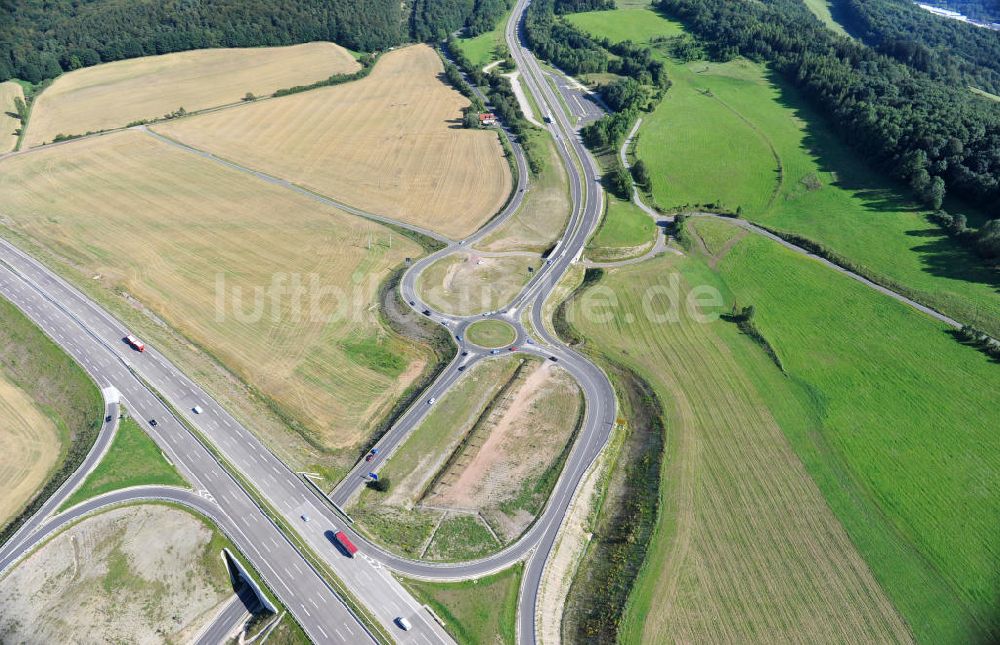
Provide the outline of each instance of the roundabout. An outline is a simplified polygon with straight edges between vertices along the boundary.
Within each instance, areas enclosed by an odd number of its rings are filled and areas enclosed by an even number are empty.
[[[471,323],[466,329],[466,340],[470,343],[486,349],[496,349],[513,346],[517,338],[517,332],[513,326],[506,322],[496,319],[486,319]]]

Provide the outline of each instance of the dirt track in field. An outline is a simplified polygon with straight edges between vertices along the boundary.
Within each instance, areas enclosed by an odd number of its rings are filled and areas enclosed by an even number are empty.
[[[495,132],[461,128],[462,109],[469,101],[438,79],[444,68],[435,51],[423,44],[385,53],[367,78],[355,82],[289,96],[236,109],[158,125],[154,129],[183,142],[305,186],[356,207],[460,238],[474,231],[501,208],[511,189],[512,177]]]
[[[128,294],[157,320],[162,320],[211,353],[244,380],[276,402],[323,445],[333,447],[354,445],[373,421],[415,377],[413,362],[426,360],[419,349],[384,330],[374,306],[380,281],[407,256],[418,255],[420,248],[397,234],[388,248],[389,230],[232,170],[130,130],[4,160],[0,168],[0,220],[50,250],[53,260],[69,266],[81,284],[102,288],[100,295],[121,307],[121,291]],[[157,324],[145,318],[146,331],[159,329]]]
[[[37,98],[24,144],[27,148],[50,142],[58,134],[77,134],[125,126],[130,122],[161,117],[182,107],[189,112],[240,101],[249,92],[263,97],[278,89],[317,82],[337,73],[349,73],[359,69],[359,64],[347,50],[330,42],[315,42],[285,47],[196,50],[113,62],[77,70],[61,76]]]

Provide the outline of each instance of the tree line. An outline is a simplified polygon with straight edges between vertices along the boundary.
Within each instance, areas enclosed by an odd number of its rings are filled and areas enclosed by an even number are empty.
[[[1000,205],[1000,104],[977,97],[966,89],[937,79],[857,41],[840,37],[820,23],[799,0],[770,0],[766,3],[732,3],[725,0],[659,0],[654,6],[683,22],[708,44],[711,55],[723,60],[741,54],[754,60],[767,61],[827,117],[834,131],[863,157],[873,161],[889,173],[906,181],[930,209],[940,209],[947,192],[982,207],[988,213],[995,213]],[[997,254],[992,243],[978,239],[992,240],[990,224],[971,236],[976,249],[991,261]]]
[[[509,78],[501,75],[500,71],[510,71],[513,67],[513,63],[508,56],[504,58],[500,69],[495,68],[488,73],[484,72],[469,60],[453,38],[449,38],[447,45],[449,54],[464,71],[473,84],[484,92],[495,114],[517,139],[523,150],[531,172],[535,175],[544,168],[544,160],[541,153],[528,135],[533,126],[528,122],[515,95]],[[453,66],[446,65],[446,79],[470,98],[472,104],[465,114],[464,124],[467,128],[473,125],[478,126],[478,115],[473,122],[473,114],[485,108],[462,77],[460,71]]]
[[[378,52],[406,41],[438,41],[461,29],[468,35],[477,35],[493,28],[513,0],[295,0],[159,0],[155,2],[134,2],[127,0],[0,0],[0,81],[17,78],[36,83],[76,69],[119,60],[204,48],[276,46],[315,41],[330,41],[358,51]]]
[[[134,2],[126,0],[97,0],[89,2],[70,0],[6,0],[13,21],[0,32],[0,81],[15,77],[35,83],[66,71],[110,61],[210,47],[274,46],[321,40],[337,42],[349,48],[366,51],[380,50],[400,43],[406,35],[402,28],[401,6],[397,0],[225,0]]]
[[[1000,34],[968,23],[938,17],[920,8],[908,0],[836,0],[834,7],[845,27],[875,49],[937,79],[958,85],[971,85],[995,93],[1000,93]]]

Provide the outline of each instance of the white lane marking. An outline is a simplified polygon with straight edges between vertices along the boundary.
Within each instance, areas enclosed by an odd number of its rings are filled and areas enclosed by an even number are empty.
[[[317,627],[322,634],[324,638],[325,639],[329,639],[329,636],[327,632],[323,629],[321,625],[317,625]]]

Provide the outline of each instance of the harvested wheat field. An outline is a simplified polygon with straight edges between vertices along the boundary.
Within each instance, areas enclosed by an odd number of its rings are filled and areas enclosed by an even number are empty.
[[[59,134],[70,135],[121,127],[135,121],[159,118],[182,107],[188,112],[238,102],[249,92],[257,96],[266,96],[278,89],[316,82],[338,73],[350,73],[360,68],[359,64],[347,50],[330,42],[316,42],[285,47],[198,50],[124,60],[81,69],[62,75],[37,98],[23,145],[30,147],[50,142]]]
[[[0,638],[6,643],[188,643],[233,594],[220,554],[222,543],[201,520],[184,511],[170,507],[151,505],[120,508],[92,517],[64,531],[27,558],[0,581]]]
[[[405,257],[420,254],[419,246],[396,234],[389,249],[387,229],[155,139],[143,132],[125,131],[9,159],[0,164],[0,221],[51,251],[50,261],[67,266],[72,278],[114,306],[123,290],[154,315],[141,319],[148,334],[159,334],[158,318],[213,355],[304,427],[306,434],[323,447],[351,446],[363,437],[370,424],[420,372],[425,360],[419,349],[384,331],[374,306],[378,285]]]
[[[506,254],[458,253],[446,256],[427,267],[419,277],[416,285],[422,299],[437,310],[456,315],[471,315],[501,309],[519,293],[531,275],[529,270],[536,270],[540,265],[540,256],[529,252],[511,252]]]
[[[59,459],[62,442],[54,424],[36,405],[29,395],[5,378],[0,371],[0,527],[4,527],[43,486]]]
[[[18,136],[14,133],[21,125],[20,120],[10,115],[16,113],[15,104],[15,98],[20,96],[23,100],[23,88],[17,83],[12,81],[0,82],[0,154],[13,150],[17,142]]]
[[[500,210],[512,187],[511,175],[496,133],[461,128],[462,109],[470,102],[438,78],[444,68],[436,53],[428,46],[420,45],[385,53],[367,78],[351,83],[306,92],[230,110],[157,125],[156,130],[194,146],[297,183],[358,208],[457,237],[469,234]]]

